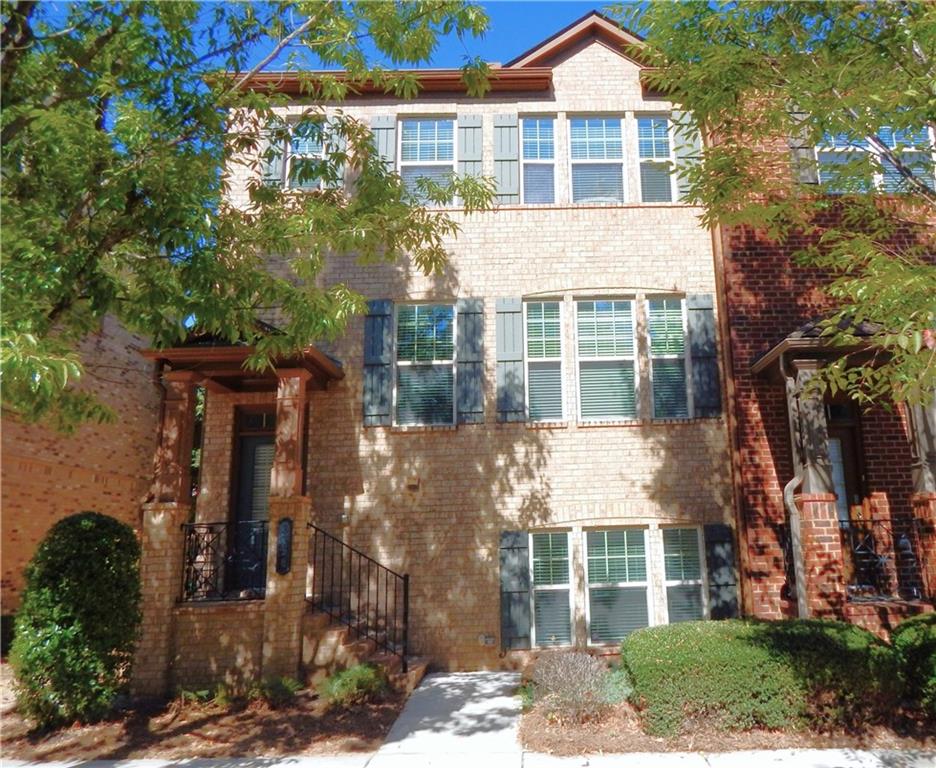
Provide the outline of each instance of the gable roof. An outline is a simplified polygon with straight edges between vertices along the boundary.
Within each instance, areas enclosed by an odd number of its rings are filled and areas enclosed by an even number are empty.
[[[638,35],[624,28],[608,16],[593,10],[507,63],[504,67],[513,69],[542,66],[587,38],[592,37],[604,42],[628,58],[621,49],[623,45],[643,43],[644,39]]]

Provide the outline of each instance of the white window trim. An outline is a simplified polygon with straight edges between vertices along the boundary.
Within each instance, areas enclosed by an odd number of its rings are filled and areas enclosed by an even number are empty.
[[[670,114],[662,113],[636,113],[634,121],[634,125],[636,133],[634,145],[636,149],[636,155],[638,162],[638,178],[641,178],[640,170],[643,163],[651,163],[660,164],[664,161],[658,158],[641,158],[639,144],[639,121],[643,118],[661,118],[666,120],[669,151],[669,172],[671,201],[651,202],[644,201],[642,180],[640,184],[640,199],[642,204],[651,205],[671,205],[678,202],[678,189],[676,169],[675,138],[674,125]]]
[[[820,160],[820,154],[846,154],[864,152],[869,153],[875,157],[883,170],[872,175],[872,186],[875,191],[884,192],[883,154],[870,141],[870,137],[863,137],[868,146],[862,147],[852,145],[845,147],[837,147],[820,142],[813,148],[816,165],[816,172],[821,185],[829,182],[823,178],[822,167]],[[934,151],[930,153],[934,166],[934,176],[931,180],[936,187],[936,132],[931,126],[925,126],[927,137],[931,146],[934,146]],[[920,154],[926,154],[921,149]],[[902,150],[913,152],[914,150]],[[830,194],[841,194],[834,192]]]
[[[668,421],[673,420],[686,421],[694,418],[694,401],[692,387],[692,366],[690,341],[688,331],[688,314],[686,297],[670,294],[646,295],[644,302],[644,308],[647,324],[647,335],[648,377],[650,385],[651,415],[652,421]],[[653,380],[654,360],[680,360],[684,360],[684,374],[686,390],[687,415],[683,417],[663,416],[656,416],[655,409]],[[684,345],[684,352],[683,356],[670,354],[664,355],[654,355],[652,351],[652,342],[650,334],[650,300],[668,300],[679,299],[681,304],[682,325]]]
[[[584,581],[584,612],[586,625],[585,630],[586,643],[588,647],[607,647],[620,645],[620,641],[604,642],[593,642],[591,637],[590,588],[631,588],[644,587],[646,595],[647,605],[648,626],[654,626],[654,605],[651,564],[652,560],[650,549],[651,543],[648,527],[636,526],[604,526],[586,529],[582,531],[582,542]],[[608,532],[615,530],[639,530],[643,531],[644,543],[645,573],[647,577],[644,581],[612,582],[602,582],[590,583],[588,577],[588,548],[587,537],[589,532]]]
[[[537,530],[528,532],[528,560],[530,591],[529,601],[530,605],[530,619],[531,649],[546,648],[567,648],[576,646],[575,627],[575,591],[573,585],[573,560],[571,531],[566,529],[558,530]],[[535,595],[537,591],[558,591],[563,589],[568,590],[570,626],[570,643],[566,645],[538,645],[536,634]],[[533,537],[537,534],[563,534],[567,537],[568,567],[568,582],[564,585],[544,585],[537,587],[534,580],[534,554]]]
[[[458,386],[457,382],[458,368],[457,362],[458,346],[458,315],[457,302],[437,301],[408,301],[398,303],[394,301],[392,383],[393,387],[392,406],[392,417],[391,422],[394,427],[410,428],[427,427],[449,427],[457,425],[457,400]],[[398,380],[398,367],[431,366],[442,366],[451,363],[452,371],[452,417],[450,422],[434,423],[401,424],[397,418]],[[399,361],[397,352],[398,340],[399,309],[410,306],[452,306],[453,315],[453,356],[451,360],[413,361]]]
[[[293,159],[297,157],[324,160],[328,150],[326,131],[329,119],[324,114],[321,118],[321,148],[318,154],[301,154],[293,153],[292,148],[293,133],[297,125],[302,122],[302,118],[295,118],[288,121],[289,133],[289,140],[286,147],[283,162],[284,175],[283,182],[284,188],[302,192],[312,192],[324,189],[324,179],[318,178],[314,187],[304,187],[292,184],[291,174]]]
[[[551,298],[523,300],[523,353],[524,357],[525,421],[529,423],[542,424],[560,424],[565,422],[568,411],[564,361],[565,347],[565,301],[561,298]],[[559,373],[561,392],[561,408],[562,412],[559,418],[534,420],[530,417],[529,365],[532,363],[559,363]],[[528,335],[527,313],[528,305],[534,303],[558,303],[560,331],[559,336],[560,349],[557,357],[530,358],[528,354]]]
[[[519,130],[520,180],[520,201],[522,205],[545,206],[557,203],[557,150],[556,141],[557,137],[556,128],[558,119],[555,115],[531,115],[521,116]],[[528,159],[524,157],[523,134],[524,123],[528,120],[534,121],[550,119],[553,123],[553,156],[552,160],[544,159]],[[551,165],[553,169],[553,203],[526,203],[525,176],[524,169],[528,162],[533,165]]]
[[[397,171],[402,177],[403,169],[408,167],[427,166],[449,169],[454,177],[457,172],[457,165],[459,156],[458,137],[458,123],[456,115],[407,115],[397,115],[397,130],[396,143]],[[449,161],[404,161],[402,157],[403,137],[403,123],[416,121],[452,121],[452,151],[453,159]],[[451,206],[457,205],[457,201],[452,201]]]
[[[669,525],[660,528],[661,532],[660,540],[663,560],[663,585],[662,598],[666,625],[671,623],[669,617],[669,609],[667,588],[671,586],[693,586],[698,585],[702,593],[702,620],[708,620],[710,608],[708,583],[704,544],[704,532],[700,525]],[[701,578],[696,580],[674,580],[666,579],[665,545],[662,534],[665,529],[690,529],[696,531],[699,556]]]
[[[566,126],[567,142],[566,151],[568,162],[568,197],[570,205],[624,205],[630,199],[628,185],[627,161],[628,155],[626,135],[626,117],[624,113],[616,114],[587,114],[577,113],[566,116]],[[620,122],[621,130],[622,157],[618,159],[572,159],[572,134],[571,123],[577,119],[602,119],[606,120],[616,119]],[[619,163],[622,177],[622,199],[618,201],[591,201],[587,202],[575,201],[574,196],[573,166],[589,164],[594,165]]]
[[[621,297],[611,298],[606,296],[596,297],[589,297],[582,296],[573,298],[574,308],[574,325],[573,329],[575,361],[575,388],[577,400],[577,424],[592,424],[615,423],[623,421],[640,421],[640,366],[638,350],[636,315],[638,303],[636,297]],[[585,419],[582,415],[581,374],[581,362],[610,362],[624,362],[629,361],[633,362],[634,378],[634,389],[635,413],[632,417],[597,419]],[[578,320],[579,302],[593,302],[604,301],[628,301],[631,305],[631,327],[633,352],[631,356],[580,356],[579,349],[579,325]]]

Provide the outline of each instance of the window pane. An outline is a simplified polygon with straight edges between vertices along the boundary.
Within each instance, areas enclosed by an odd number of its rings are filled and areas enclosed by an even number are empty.
[[[533,581],[534,587],[559,585],[569,584],[569,562],[568,533],[540,533],[531,535],[533,548]]]
[[[618,361],[596,362],[587,361],[580,363],[580,373],[579,380],[580,388],[581,416],[583,420],[616,420],[636,418],[635,382],[633,361]]]
[[[672,202],[672,191],[670,167],[668,163],[650,162],[641,162],[640,169],[642,198],[643,202]]]
[[[421,424],[451,424],[453,420],[453,370],[451,364],[437,365],[401,366],[397,368],[397,423],[402,425]]]
[[[651,355],[684,355],[685,341],[683,327],[682,300],[678,298],[649,300],[649,330],[651,341]]]
[[[397,321],[397,360],[411,362],[452,361],[454,354],[453,331],[454,309],[451,305],[402,305],[399,309]]]
[[[561,356],[561,335],[560,302],[529,302],[527,306],[527,358],[555,358]]]
[[[524,203],[531,204],[550,204],[555,202],[554,165],[550,164],[543,164],[525,163],[523,167]]]
[[[688,411],[685,372],[685,361],[681,359],[653,359],[652,364],[654,418],[688,418]]]
[[[424,177],[440,185],[447,185],[450,181],[453,174],[452,168],[447,166],[425,166],[414,165],[401,167],[401,175],[405,189],[416,196],[423,203],[427,202],[427,198],[419,192],[417,180]]]
[[[643,117],[638,119],[638,141],[639,155],[641,159],[670,160],[669,123],[668,118],[658,117]]]
[[[402,122],[401,147],[401,161],[406,162],[437,162],[452,161],[454,157],[454,133],[452,120],[407,120]]]
[[[866,192],[870,190],[869,183],[871,172],[865,153],[841,151],[820,151],[818,155],[819,173],[820,182],[826,186],[828,191],[835,194]]]
[[[698,580],[702,578],[699,551],[698,529],[692,528],[684,529],[664,529],[663,534],[665,569],[665,580]]]
[[[571,616],[569,602],[569,589],[559,590],[538,591],[534,592],[534,614],[536,643],[538,646],[567,645],[571,644]]]
[[[667,586],[667,602],[669,623],[675,623],[686,621],[700,620],[704,618],[701,586],[696,585]]]
[[[932,189],[934,188],[934,168],[931,155],[925,153],[905,151],[900,153],[900,160],[903,165],[908,168],[914,177],[923,181]],[[911,192],[910,184],[890,161],[885,158],[882,160],[883,172],[883,191],[890,193]]]
[[[523,128],[523,159],[554,160],[554,147],[553,118],[524,118],[522,122]]]
[[[587,544],[587,577],[590,584],[633,582],[645,581],[647,575],[644,531],[640,529],[605,531],[589,531],[586,538]]]
[[[623,155],[623,147],[621,129],[621,120],[617,118],[572,118],[570,122],[570,146],[572,159],[589,159],[593,160],[612,159],[621,159]]]
[[[563,413],[561,371],[561,362],[530,362],[528,368],[528,389],[529,397],[528,416],[531,421],[553,421],[562,419]]]
[[[649,625],[646,587],[614,587],[606,588],[589,588],[589,620],[590,641],[596,643],[607,643],[618,642],[632,632]]]
[[[600,164],[578,164],[572,166],[573,202],[580,203],[623,202],[623,185],[622,166],[618,163],[602,163]]]
[[[596,357],[605,356],[618,357],[633,356],[634,348],[632,313],[632,301],[577,301],[577,330],[579,355],[583,357]]]

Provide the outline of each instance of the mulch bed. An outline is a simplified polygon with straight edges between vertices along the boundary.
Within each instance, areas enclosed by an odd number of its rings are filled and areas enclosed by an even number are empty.
[[[758,730],[745,732],[720,732],[701,722],[678,737],[660,738],[649,736],[641,730],[637,713],[626,703],[615,707],[600,719],[580,724],[562,724],[551,722],[534,710],[523,714],[520,727],[520,739],[526,750],[564,756],[591,754],[637,752],[722,752],[742,750],[801,748],[825,749],[840,748],[863,749],[936,749],[936,736],[931,727],[908,719],[899,730],[878,726],[869,728],[861,733],[846,733],[779,732]]]

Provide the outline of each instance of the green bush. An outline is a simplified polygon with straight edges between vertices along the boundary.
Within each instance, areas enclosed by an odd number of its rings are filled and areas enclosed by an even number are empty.
[[[335,673],[322,682],[319,687],[319,694],[334,706],[345,707],[361,704],[384,694],[388,690],[389,684],[384,670],[380,667],[370,664],[357,664]]]
[[[918,702],[922,710],[931,718],[936,720],[936,614],[924,614],[904,621],[892,633],[891,640],[899,662],[907,696]]]
[[[270,677],[262,680],[249,690],[247,698],[251,701],[260,701],[275,709],[285,707],[293,703],[296,695],[302,688],[302,684],[294,678],[288,677]]]
[[[10,660],[16,677],[15,690],[19,711],[43,726],[100,719],[108,712],[127,681],[140,622],[139,544],[132,528],[110,517],[87,511],[62,520],[49,531],[26,570],[22,605],[17,617]]]
[[[859,727],[886,717],[900,698],[901,688],[895,655],[889,646],[857,626],[831,621],[807,620],[777,621],[735,620],[714,622],[690,622],[639,630],[622,642],[622,662],[634,684],[634,698],[649,733],[664,736],[677,734],[688,720],[703,720],[713,727],[730,731],[761,727],[771,729]]]

